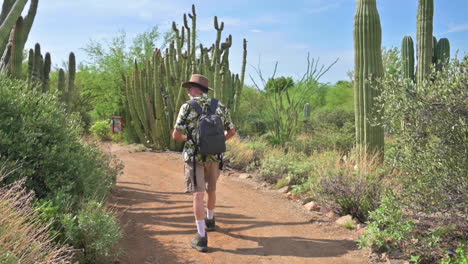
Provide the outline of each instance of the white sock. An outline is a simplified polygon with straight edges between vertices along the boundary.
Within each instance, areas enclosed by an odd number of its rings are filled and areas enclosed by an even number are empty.
[[[204,237],[206,233],[205,232],[205,220],[196,220],[197,229],[200,236]]]
[[[212,218],[213,220],[214,214],[214,210],[207,210],[207,218],[211,220]]]

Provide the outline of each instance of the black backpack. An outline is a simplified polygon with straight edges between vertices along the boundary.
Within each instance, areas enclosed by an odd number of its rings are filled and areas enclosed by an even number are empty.
[[[218,99],[211,99],[211,104],[207,112],[204,112],[201,106],[194,100],[188,101],[188,104],[195,109],[198,114],[198,121],[196,135],[197,135],[194,141],[197,147],[197,152],[203,155],[213,155],[220,154],[226,152],[226,143],[223,123],[221,118],[216,112],[218,104]]]

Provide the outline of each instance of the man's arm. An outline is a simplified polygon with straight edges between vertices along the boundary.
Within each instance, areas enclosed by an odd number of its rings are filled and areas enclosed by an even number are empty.
[[[236,129],[233,128],[233,129],[228,130],[225,136],[226,140],[228,140],[233,137],[236,133]]]
[[[187,140],[187,136],[182,133],[182,130],[176,129],[174,129],[172,135],[172,137],[175,141],[180,142],[185,142]]]

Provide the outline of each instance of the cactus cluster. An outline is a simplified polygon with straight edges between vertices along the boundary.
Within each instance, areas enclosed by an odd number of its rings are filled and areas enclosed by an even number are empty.
[[[74,109],[74,98],[77,94],[75,90],[76,63],[75,55],[72,51],[69,55],[68,68],[68,73],[65,77],[65,71],[61,68],[59,69],[58,74],[57,90],[61,93],[61,99],[65,104],[68,112],[72,112]],[[68,78],[68,82],[66,81],[66,77]]]
[[[370,84],[373,79],[383,77],[384,72],[381,49],[381,43],[382,35],[380,19],[376,4],[376,0],[358,0],[357,9],[355,17],[354,31],[355,59],[355,111],[356,133],[356,145],[360,154],[369,153],[379,153],[383,158],[384,140],[384,131],[382,126],[375,126],[370,123],[371,115],[376,113],[376,106],[374,102],[379,93],[378,87],[374,87]]]
[[[183,25],[179,29],[174,21],[172,27],[174,37],[166,51],[156,49],[151,60],[140,64],[135,61],[135,68],[132,74],[124,77],[126,85],[125,93],[126,97],[126,103],[131,119],[130,124],[136,133],[140,141],[149,147],[156,149],[163,149],[180,150],[182,146],[169,138],[180,107],[188,98],[186,89],[182,88],[181,84],[190,79],[191,74],[198,73],[207,76],[210,81],[210,85],[215,90],[213,96],[219,99],[235,112],[238,107],[244,80],[247,51],[246,39],[244,42],[244,53],[242,71],[241,76],[231,73],[229,66],[229,51],[232,45],[232,35],[221,42],[222,32],[224,28],[224,22],[218,23],[217,17],[214,18],[214,26],[217,33],[216,42],[208,48],[200,44],[197,48],[196,21],[196,12],[194,4],[191,13],[183,16]]]
[[[435,66],[437,70],[441,70],[444,64],[448,63],[450,59],[450,44],[448,39],[442,37],[439,41],[433,34],[434,0],[419,0],[417,20],[417,56],[418,60],[416,73],[415,70],[415,52],[413,40],[411,36],[404,36],[401,49],[402,51],[403,77],[418,83],[425,81],[430,73],[431,67]]]
[[[41,87],[43,92],[49,91],[50,83],[51,61],[51,55],[47,52],[44,57],[41,53],[41,48],[39,43],[36,43],[34,50],[32,49],[29,50],[28,59],[28,74],[27,78],[29,87],[37,87],[37,86]]]

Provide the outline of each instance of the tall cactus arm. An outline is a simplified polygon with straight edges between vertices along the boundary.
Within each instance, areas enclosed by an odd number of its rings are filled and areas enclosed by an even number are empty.
[[[5,43],[9,37],[9,35],[11,31],[19,16],[21,15],[22,11],[28,0],[16,0],[8,13],[5,17],[0,26],[0,43]]]
[[[433,43],[433,26],[434,4],[434,0],[419,0],[417,20],[417,51],[418,55],[417,78],[417,82],[421,83],[426,80],[427,76],[430,72],[431,67],[432,63],[432,57],[433,51],[432,47]]]

